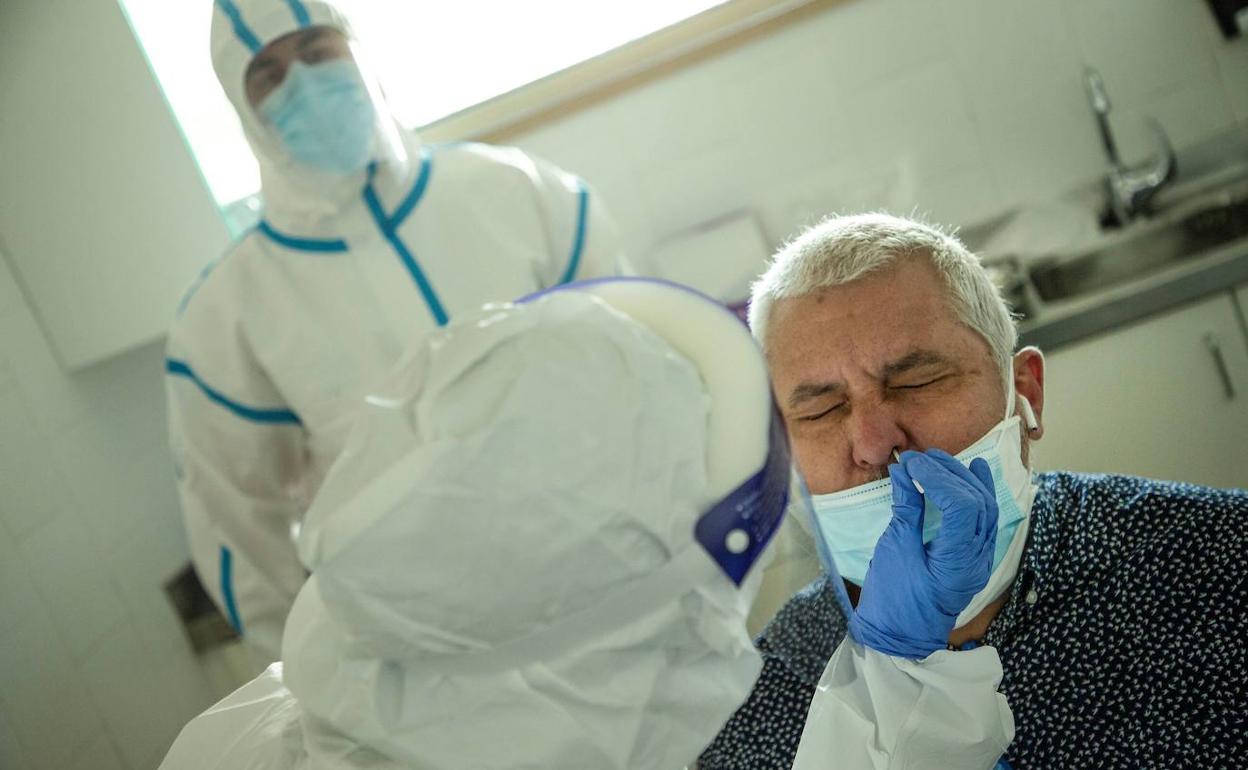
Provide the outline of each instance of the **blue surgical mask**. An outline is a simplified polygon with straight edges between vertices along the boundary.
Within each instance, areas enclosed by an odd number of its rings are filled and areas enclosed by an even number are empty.
[[[342,58],[310,65],[297,62],[290,67],[282,84],[259,105],[258,112],[272,126],[286,149],[295,160],[317,170],[344,175],[362,171],[372,158],[375,138],[376,113],[367,89],[351,59]]]
[[[891,480],[885,479],[835,493],[813,495],[811,499],[818,536],[841,576],[861,586],[877,542],[893,517]],[[992,428],[986,435],[955,457],[966,466],[976,457],[984,458],[992,472],[999,511],[997,539],[993,563],[994,572],[1004,560],[1021,525],[1029,513],[1035,489],[1028,470],[1021,460],[1021,419],[1012,415]],[[942,514],[934,504],[925,499],[923,542],[931,542],[939,528]]]

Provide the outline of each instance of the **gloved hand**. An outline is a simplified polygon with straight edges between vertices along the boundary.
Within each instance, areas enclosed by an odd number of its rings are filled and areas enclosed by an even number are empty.
[[[920,659],[945,648],[957,616],[986,585],[990,576],[996,540],[998,511],[993,480],[988,463],[979,457],[972,461],[969,469],[943,450],[932,449],[924,453],[909,451],[901,454],[901,464],[890,465],[894,515],[877,544],[868,568],[857,607],[849,623],[851,635],[863,645],[892,656]],[[922,541],[924,497],[914,486],[916,479],[943,516],[938,532],[926,546]]]

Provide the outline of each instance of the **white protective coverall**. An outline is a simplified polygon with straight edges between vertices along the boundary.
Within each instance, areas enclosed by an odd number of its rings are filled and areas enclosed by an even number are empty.
[[[212,55],[218,78],[237,111],[261,168],[264,220],[214,265],[187,297],[170,333],[166,366],[170,432],[193,562],[210,595],[265,663],[278,658],[282,625],[306,574],[296,555],[292,534],[330,464],[339,453],[364,394],[393,368],[403,351],[461,312],[578,278],[616,274],[617,237],[601,205],[581,180],[519,150],[475,144],[427,146],[397,127],[388,111],[378,110],[377,122],[395,137],[396,151],[356,175],[332,175],[298,164],[248,104],[243,72],[255,52],[278,37],[311,25],[327,25],[351,34],[346,21],[330,4],[311,0],[218,0],[212,24]]]
[[[219,768],[676,769],[691,763],[746,697],[761,666],[744,624],[785,505],[765,479],[789,479],[787,441],[778,440],[764,362],[746,328],[721,307],[682,288],[636,279],[584,284],[462,320],[415,351],[368,403],[306,520],[298,548],[312,571],[289,616],[281,662],[188,724],[160,767],[170,770]],[[861,741],[876,725],[898,753],[957,762],[966,744],[935,754],[950,738],[938,731],[908,729],[914,714],[912,679],[877,652],[856,647],[845,671],[872,671],[871,681],[832,690],[850,726],[835,735]],[[728,531],[718,557],[702,536],[701,523],[726,509],[754,516],[748,536]],[[831,745],[824,768],[884,768],[867,755]],[[997,697],[990,675],[959,691],[983,703]],[[738,585],[724,567],[744,548],[746,572]]]

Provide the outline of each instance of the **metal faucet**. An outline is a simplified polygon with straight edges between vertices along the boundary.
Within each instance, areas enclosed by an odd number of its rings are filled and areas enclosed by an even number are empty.
[[[1157,140],[1159,151],[1152,160],[1139,166],[1129,167],[1122,164],[1108,120],[1111,106],[1100,72],[1090,67],[1085,70],[1085,82],[1091,107],[1097,119],[1101,139],[1110,163],[1110,168],[1105,179],[1110,213],[1115,224],[1125,225],[1146,211],[1149,201],[1163,186],[1174,178],[1177,168],[1174,150],[1160,123],[1152,117],[1147,118]]]

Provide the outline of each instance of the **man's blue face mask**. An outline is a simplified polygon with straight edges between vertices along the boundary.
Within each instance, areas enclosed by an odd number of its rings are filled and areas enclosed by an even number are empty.
[[[290,67],[283,82],[259,105],[258,112],[273,128],[290,155],[300,163],[324,172],[346,175],[363,170],[372,158],[375,141],[376,114],[367,90],[352,60],[341,58],[310,65],[297,62]]]
[[[974,597],[958,619],[959,626],[968,621],[999,595],[1003,588],[1013,579],[1026,537],[1027,521],[1036,490],[1030,471],[1021,459],[1023,421],[1028,431],[1038,424],[1029,403],[1022,398],[1023,419],[1014,414],[1014,393],[1007,400],[1006,417],[984,436],[955,457],[965,465],[977,457],[983,458],[991,468],[998,506],[998,532],[991,576],[987,587]],[[844,578],[862,586],[877,541],[893,516],[891,481],[884,479],[847,490],[812,496],[814,533],[825,565],[834,566]],[[925,500],[923,542],[930,543],[939,528],[942,516],[939,509]],[[1013,369],[1011,365],[1007,382],[1013,381]]]
[[[840,492],[812,496],[817,526],[829,553],[843,578],[862,586],[876,543],[893,517],[891,481],[884,479]],[[997,543],[993,561],[994,570],[1003,561],[1022,522],[1029,513],[1031,498],[1030,472],[1020,459],[1020,418],[1012,416],[995,426],[981,439],[957,455],[957,459],[965,465],[978,456],[986,460],[992,472],[999,510]],[[943,513],[929,500],[925,500],[923,543],[930,543],[940,528]]]

